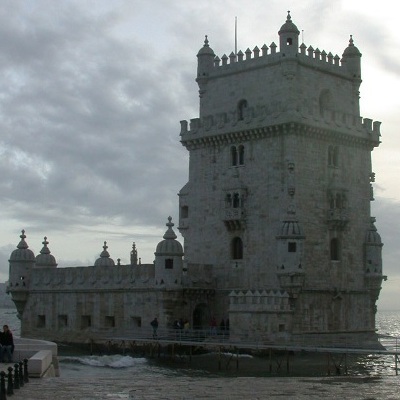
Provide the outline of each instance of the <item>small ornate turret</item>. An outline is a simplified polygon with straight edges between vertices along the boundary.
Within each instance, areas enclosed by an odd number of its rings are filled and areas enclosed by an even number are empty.
[[[199,86],[199,94],[200,98],[205,94],[206,88],[210,71],[214,68],[214,60],[215,56],[214,51],[210,48],[208,39],[206,34],[203,47],[200,50],[197,55],[198,61],[197,76],[196,80]]]
[[[351,34],[350,36],[349,43],[348,47],[344,50],[341,61],[343,65],[347,70],[352,79],[360,85],[361,83],[361,57],[362,55],[356,46],[354,46],[354,42]]]
[[[184,255],[182,246],[180,242],[176,240],[177,236],[172,228],[174,225],[171,217],[168,217],[168,222],[166,225],[168,228],[163,237],[165,239],[157,245],[155,256],[155,277],[157,285],[165,285],[169,286],[174,285],[180,285],[181,283],[183,268],[183,255]]]
[[[277,242],[277,274],[281,287],[287,291],[292,299],[296,298],[304,283],[304,267],[303,263],[304,257],[304,246],[305,236],[302,228],[296,216],[296,210],[294,197],[296,192],[295,163],[290,160],[287,164],[287,193],[289,197],[289,203],[286,215],[282,222],[279,234],[276,236]]]
[[[108,248],[107,243],[108,242],[104,241],[103,250],[100,255],[100,256],[101,257],[96,260],[94,265],[97,266],[102,266],[111,267],[115,266],[115,262],[114,261],[110,256],[109,252],[107,250]]]
[[[366,233],[365,240],[365,280],[370,293],[373,304],[377,301],[382,285],[382,281],[388,278],[382,274],[382,250],[383,244],[375,226],[376,217],[370,217],[370,227]]]
[[[22,316],[28,297],[29,284],[32,270],[35,264],[35,258],[34,254],[30,249],[25,239],[26,237],[24,229],[20,236],[21,239],[15,250],[11,253],[9,261],[9,279],[7,288],[7,292],[11,293],[12,299],[16,306],[20,318]]]
[[[280,38],[280,51],[284,56],[288,56],[297,54],[299,47],[299,31],[296,25],[291,20],[290,12],[289,10],[285,24],[283,24],[278,33]]]
[[[47,237],[44,237],[44,241],[42,242],[43,246],[38,256],[36,256],[36,267],[46,267],[53,268],[57,267],[57,264],[54,256],[49,253],[51,253],[48,247],[49,242],[47,241]]]
[[[131,267],[132,266],[137,266],[138,260],[138,256],[135,242],[133,242],[132,246],[132,250],[130,254]]]

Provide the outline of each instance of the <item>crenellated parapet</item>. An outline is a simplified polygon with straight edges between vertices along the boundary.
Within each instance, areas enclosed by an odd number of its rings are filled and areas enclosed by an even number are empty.
[[[125,265],[120,265],[112,267],[102,266],[75,267],[52,269],[35,269],[31,275],[30,292],[41,291],[84,291],[99,290],[103,291],[153,287],[156,285],[154,268],[154,264],[142,264],[137,266]]]
[[[181,142],[185,147],[198,146],[202,144],[217,143],[232,143],[253,137],[259,137],[263,135],[269,135],[279,130],[278,126],[288,120],[302,124],[307,124],[317,129],[313,129],[326,135],[332,134],[339,138],[338,132],[345,136],[347,140],[360,139],[371,142],[374,147],[378,146],[380,142],[380,128],[381,122],[334,110],[326,110],[320,111],[316,99],[308,99],[298,105],[296,111],[289,110],[285,104],[272,101],[268,104],[260,104],[247,108],[246,113],[243,119],[238,119],[237,110],[191,119],[189,124],[186,120],[181,121]]]
[[[311,46],[306,46],[303,42],[295,55],[289,56],[286,53],[275,50],[277,49],[276,43],[272,42],[269,47],[265,43],[261,48],[261,52],[259,47],[256,45],[252,51],[248,47],[245,52],[239,50],[236,56],[233,52],[228,56],[225,54],[220,57],[215,55],[214,59],[213,68],[210,72],[209,78],[217,77],[224,74],[235,73],[263,67],[280,63],[291,58],[295,58],[297,62],[313,68],[319,69],[325,72],[339,74],[345,76],[347,75],[347,71],[341,63],[341,58],[336,54],[331,53],[324,50],[315,49]]]
[[[291,310],[289,299],[289,294],[283,290],[249,290],[245,291],[241,290],[234,290],[229,293],[230,307],[230,312],[255,312],[259,311],[276,313],[277,312],[290,312]]]

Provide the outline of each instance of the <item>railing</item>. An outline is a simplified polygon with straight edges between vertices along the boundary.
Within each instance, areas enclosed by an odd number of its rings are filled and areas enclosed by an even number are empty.
[[[319,333],[313,333],[297,335],[288,335],[284,333],[250,335],[246,334],[232,334],[229,330],[215,329],[175,329],[159,328],[153,336],[153,329],[150,327],[137,330],[133,330],[117,331],[114,336],[109,330],[96,330],[94,340],[106,342],[110,344],[114,342],[149,342],[158,341],[165,344],[172,343],[180,343],[189,345],[210,346],[218,345],[223,346],[233,346],[238,348],[247,349],[263,350],[267,349],[288,350],[301,350],[315,352],[342,352],[357,353],[396,354],[400,353],[400,337],[378,335],[378,341],[369,345],[360,346],[345,333],[337,334],[336,340]]]
[[[398,353],[399,351],[400,353],[400,337],[398,337],[387,335],[378,335],[378,337],[379,341],[386,350]]]
[[[108,329],[104,334],[104,338],[111,341],[116,340],[147,341],[147,340],[151,341],[156,339],[160,341],[185,342],[200,343],[227,343],[230,337],[229,330],[213,329],[214,328],[206,329],[170,329],[166,328],[162,329],[158,329],[155,333],[152,328],[143,328],[140,330],[127,330],[118,333],[118,337],[110,337],[110,332]],[[100,337],[101,331],[95,331]]]

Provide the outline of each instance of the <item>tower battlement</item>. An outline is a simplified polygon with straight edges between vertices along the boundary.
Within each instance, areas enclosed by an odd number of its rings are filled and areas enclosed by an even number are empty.
[[[181,142],[185,146],[195,142],[201,142],[209,138],[216,141],[215,136],[223,135],[229,133],[229,139],[225,138],[225,142],[236,142],[242,135],[249,136],[254,134],[258,135],[264,131],[276,131],[272,127],[288,121],[288,117],[293,122],[309,124],[328,132],[334,129],[336,136],[338,131],[345,135],[350,135],[358,139],[363,139],[373,142],[375,147],[379,145],[381,135],[380,130],[381,122],[334,110],[321,110],[311,101],[300,106],[295,112],[288,110],[285,104],[272,102],[266,105],[257,105],[247,108],[245,118],[239,121],[236,110],[191,119],[189,124],[187,120],[181,120]]]
[[[258,68],[270,64],[280,63],[286,59],[296,60],[300,63],[316,68],[321,68],[324,72],[347,75],[347,71],[343,67],[345,66],[341,62],[341,58],[336,54],[328,53],[324,50],[314,49],[311,45],[307,47],[303,42],[297,52],[292,55],[288,55],[284,52],[275,50],[277,49],[276,43],[272,42],[269,47],[265,44],[259,49],[257,45],[252,51],[248,47],[244,53],[240,49],[236,55],[233,51],[228,57],[225,53],[221,58],[215,55],[214,62],[214,69],[211,76],[214,74],[235,73],[253,68]]]

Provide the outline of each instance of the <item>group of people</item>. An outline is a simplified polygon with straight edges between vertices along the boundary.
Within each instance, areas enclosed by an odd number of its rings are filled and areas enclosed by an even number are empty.
[[[12,361],[12,357],[14,350],[14,345],[13,336],[11,331],[8,326],[9,325],[3,325],[3,330],[0,334],[0,362],[6,362],[11,363]]]
[[[217,335],[218,332],[224,334],[229,332],[229,319],[227,318],[226,320],[222,319],[219,325],[219,331],[218,326],[216,318],[213,316],[210,321],[210,331],[211,335]],[[182,318],[174,321],[173,326],[174,329],[184,330],[185,331],[189,331],[190,327],[190,323],[187,319],[183,320]],[[150,323],[153,330],[153,338],[157,338],[157,332],[159,323],[156,316]],[[0,342],[1,344],[1,339]]]
[[[216,318],[213,316],[210,321],[210,331],[211,335],[216,335],[218,332],[218,326]],[[228,317],[225,321],[222,317],[222,319],[219,325],[219,331],[220,333],[224,333],[227,331],[229,331],[229,319]]]
[[[189,330],[190,328],[190,324],[188,320],[187,319],[183,320],[182,318],[178,320],[176,320],[174,321],[173,326],[174,329],[180,329]]]

